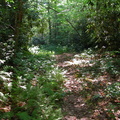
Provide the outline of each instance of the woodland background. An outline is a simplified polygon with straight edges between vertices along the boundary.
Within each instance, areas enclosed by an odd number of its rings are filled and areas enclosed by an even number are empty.
[[[0,3],[0,119],[5,120],[20,120],[61,120],[63,115],[61,111],[61,106],[63,98],[67,93],[64,92],[63,82],[65,78],[60,68],[56,67],[56,62],[53,56],[64,53],[76,53],[83,57],[81,58],[86,60],[86,53],[93,56],[96,60],[98,66],[102,72],[103,73],[109,74],[110,77],[108,81],[112,79],[112,83],[105,86],[107,91],[104,98],[110,101],[111,106],[107,112],[108,119],[115,119],[115,115],[112,110],[119,109],[119,108],[120,100],[120,86],[119,82],[120,68],[120,57],[119,59],[120,51],[120,1],[118,0],[59,0],[1,0]],[[98,99],[101,97],[99,96],[92,96]],[[85,55],[80,53],[85,52]],[[81,72],[77,77],[80,77]],[[90,71],[89,68],[85,70]]]

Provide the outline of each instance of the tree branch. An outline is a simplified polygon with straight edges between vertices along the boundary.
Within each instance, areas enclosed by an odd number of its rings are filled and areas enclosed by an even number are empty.
[[[80,34],[73,24],[65,17],[65,19],[74,30],[75,30],[79,37],[81,37]],[[49,6],[49,8],[50,9],[56,12],[56,13],[60,13],[60,12],[56,10]],[[48,7],[43,6],[43,4],[39,4],[42,6],[46,8],[47,10],[48,8]]]

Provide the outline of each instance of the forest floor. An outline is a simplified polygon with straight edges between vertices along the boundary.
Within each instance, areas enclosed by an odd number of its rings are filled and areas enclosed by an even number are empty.
[[[120,80],[119,76],[110,75],[109,73],[102,69],[106,66],[100,64],[101,61],[106,62],[98,56],[96,57],[88,56],[84,54],[63,53],[64,54],[56,55],[56,62],[57,60],[58,67],[64,71],[65,77],[64,86],[66,95],[64,96],[63,101],[62,109],[64,114],[64,116],[63,120],[120,120],[120,101],[119,97],[110,97],[111,91],[108,91],[110,87],[111,90],[114,83],[119,83],[120,81]],[[118,93],[119,91],[119,86],[115,88],[118,88]],[[101,66],[103,67],[101,70]]]
[[[65,53],[64,51],[60,51],[60,53],[48,51],[49,50],[39,49],[38,47],[34,47],[30,49],[31,54],[18,53],[18,57],[13,59],[17,66],[13,69],[12,66],[5,66],[3,70],[1,68],[0,75],[0,92],[0,120],[34,120],[32,119],[39,120],[120,120],[120,57],[112,52],[107,52],[100,54],[90,50],[87,50],[82,53]],[[15,80],[12,79],[13,73],[10,71],[14,69],[14,76],[17,76]],[[18,85],[13,86],[14,81]]]

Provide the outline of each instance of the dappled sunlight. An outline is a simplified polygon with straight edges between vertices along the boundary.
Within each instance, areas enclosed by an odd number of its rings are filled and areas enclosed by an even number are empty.
[[[92,66],[94,64],[90,64],[90,60],[88,60],[73,58],[75,59],[69,60],[71,61],[66,61],[64,62],[66,66],[73,65],[81,65],[81,64],[85,66],[86,65]]]
[[[120,46],[120,39],[119,41],[120,33],[120,0],[0,0],[0,74],[0,120],[119,120],[120,118]]]
[[[39,53],[39,49],[41,49],[37,46],[33,46],[35,47],[30,47],[29,50],[31,53],[35,54]]]
[[[55,53],[54,51],[45,50],[41,48],[38,46],[32,46],[34,47],[30,47],[29,50],[32,54],[37,54],[35,55],[39,54],[42,55],[46,55],[47,54],[52,56],[53,58]]]
[[[21,116],[24,116],[30,119],[42,119],[46,118],[44,116],[50,117],[53,119],[61,119],[62,115],[61,110],[59,104],[62,99],[64,93],[62,84],[64,79],[64,71],[60,70],[57,66],[55,62],[55,58],[53,57],[54,53],[50,51],[39,49],[39,47],[32,47],[29,49],[32,54],[21,53],[21,52],[17,53],[18,57],[14,58],[14,62],[17,63],[14,69],[14,77],[13,76],[13,72],[6,72],[11,70],[13,70],[13,67],[9,66],[4,66],[4,71],[0,71],[0,120],[2,115],[3,119],[3,120],[13,117],[13,119],[21,119]],[[13,111],[16,111],[14,116]],[[34,113],[34,117],[33,115],[31,116],[32,113]],[[37,114],[40,113],[40,116]],[[42,112],[41,114],[41,110],[42,108]]]
[[[86,119],[84,120],[95,119],[99,119],[97,120],[105,119],[109,118],[113,113],[116,116],[117,120],[119,116],[117,112],[112,113],[111,111],[109,113],[110,102],[111,101],[115,102],[116,104],[119,103],[119,98],[115,97],[114,100],[109,95],[114,96],[112,90],[115,89],[113,88],[118,89],[114,91],[119,91],[119,89],[118,84],[112,84],[115,82],[115,78],[112,78],[109,74],[108,68],[109,68],[111,63],[111,66],[113,62],[110,61],[114,60],[108,57],[106,59],[104,58],[99,58],[99,55],[95,54],[96,55],[92,55],[86,53],[76,54],[63,53],[65,54],[57,55],[55,56],[58,63],[58,67],[60,67],[64,72],[65,76],[64,85],[65,89],[64,91],[69,95],[65,97],[64,98],[63,112],[66,112],[67,114],[64,118],[64,120],[71,120],[76,119],[74,120],[79,120]],[[118,72],[116,71],[120,69],[114,69],[116,70],[115,74],[116,73]],[[116,95],[120,93],[118,92],[114,93],[116,94]],[[108,62],[107,62],[109,59],[109,65]],[[112,110],[114,108],[110,108]],[[118,81],[117,78],[116,81]]]

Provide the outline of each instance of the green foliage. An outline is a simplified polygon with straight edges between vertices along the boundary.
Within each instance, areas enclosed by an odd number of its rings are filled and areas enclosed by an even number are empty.
[[[118,82],[116,82],[112,84],[107,86],[106,90],[105,90],[107,95],[106,96],[113,99],[113,98],[116,99],[120,99],[120,83]]]
[[[68,47],[77,51],[79,51],[92,47],[96,47],[100,49],[103,47],[106,49],[113,50],[119,50],[118,46],[119,44],[119,13],[120,15],[119,8],[119,4],[120,2],[118,0],[112,1],[107,0],[107,1],[102,0],[102,1],[85,0],[69,1],[65,1],[63,2],[58,0],[45,2],[47,1],[34,1],[30,0],[30,1],[26,0],[21,5],[21,1],[20,0],[18,4],[12,0],[8,0],[6,1],[1,3],[0,22],[0,28],[1,26],[0,35],[1,35],[0,39],[1,39],[3,43],[7,43],[6,41],[10,38],[14,38],[15,47],[13,48],[21,50],[27,49],[28,43],[31,43],[35,45],[42,44],[52,44],[64,46]],[[41,36],[36,38],[32,36]],[[15,15],[16,11],[20,11],[17,14],[16,13]],[[65,50],[61,50],[61,52],[63,51]],[[14,15],[11,17],[9,16]]]
[[[87,49],[90,47],[92,47],[92,44],[95,44],[91,41],[90,37],[91,39],[90,34],[87,33],[87,26],[88,22],[87,24],[87,18],[83,16],[82,16],[81,20],[80,18],[76,25],[76,28],[79,32],[79,36],[74,32],[71,39],[70,43],[73,44],[74,49],[79,52],[80,51]]]
[[[12,119],[28,120],[26,119],[37,120],[42,120],[46,119],[50,120],[54,119],[58,120],[61,119],[62,115],[61,113],[61,109],[59,105],[61,100],[63,96],[62,86],[61,85],[64,79],[61,70],[55,67],[54,57],[53,59],[52,55],[54,55],[54,53],[45,51],[43,50],[33,48],[34,49],[33,54],[18,53],[16,58],[14,60],[14,64],[17,64],[16,68],[13,68],[13,69],[15,73],[13,73],[16,78],[16,82],[13,77],[13,79],[11,79],[11,77],[9,73],[3,71],[0,75],[1,81],[2,83],[6,83],[6,86],[4,85],[1,86],[5,88],[4,89],[0,94],[1,96],[0,100],[2,103],[3,108],[6,102],[10,102],[12,108],[11,109],[9,113],[7,112],[8,113],[1,112],[1,118],[9,119],[14,118]],[[9,77],[9,81],[3,81],[8,79],[7,78],[7,77]],[[11,83],[11,86],[9,86],[9,83]],[[6,71],[9,70],[5,68]],[[13,85],[15,84],[16,86]]]
[[[119,35],[120,35],[118,31],[120,30],[118,17],[120,13],[119,8],[119,6],[120,2],[118,0],[114,1],[105,0],[107,1],[101,0],[103,1],[89,1],[93,4],[88,5],[90,6],[90,12],[88,12],[88,16],[90,16],[88,20],[88,31],[92,32],[91,33],[92,39],[98,46],[99,49],[103,46],[108,49],[111,50],[116,50],[120,49],[116,46],[119,44]]]
[[[120,13],[119,0],[103,0],[99,1],[89,0],[65,0],[67,1],[53,0],[44,1],[42,0],[20,0],[17,2],[13,0],[2,0],[0,3],[0,71],[0,100],[1,104],[0,115],[1,119],[18,119],[25,120],[29,119],[34,120],[58,120],[62,119],[61,110],[59,105],[64,94],[62,90],[62,83],[64,79],[63,75],[61,70],[56,67],[54,57],[53,59],[54,54],[60,54],[65,52],[78,51],[78,52],[91,47],[100,49],[100,51],[111,50],[104,53],[102,57],[98,57],[101,54],[91,55],[93,49],[86,50],[85,53],[81,53],[80,56],[83,59],[89,58],[88,59],[92,58],[90,67],[85,67],[82,69],[79,67],[83,73],[85,72],[84,76],[88,75],[95,76],[104,75],[104,73],[109,74],[111,78],[116,79],[120,74],[120,60],[119,58],[120,50],[118,46],[120,46],[119,38],[120,34],[120,17],[119,19]],[[112,98],[119,99],[119,83],[116,82],[106,87],[106,93],[108,98]],[[93,101],[94,101],[102,97],[98,94],[93,96]],[[4,109],[9,103],[11,109],[7,113]],[[35,46],[28,49],[28,43]],[[84,77],[80,73],[79,77],[80,76]],[[84,65],[89,63],[85,62]],[[93,59],[96,57],[98,59]]]
[[[19,116],[20,120],[28,120],[32,119],[28,114],[27,112],[20,112],[22,113],[18,113],[17,116]]]
[[[70,47],[66,45],[66,46],[59,45],[53,44],[49,44],[51,45],[44,45],[40,46],[40,48],[48,51],[52,51],[56,53],[54,54],[60,54],[68,52],[74,52],[74,48],[72,46]]]
[[[4,116],[2,112],[0,112],[0,119],[11,119],[14,115],[14,113],[12,112],[8,112],[4,113]]]
[[[118,61],[120,61],[119,57],[117,58],[115,58],[113,54],[115,53],[113,52],[114,53],[110,52],[107,52],[106,54],[106,52],[100,56],[100,54],[92,54],[91,55],[91,51],[87,51],[90,52],[90,55],[89,53],[85,54],[87,53],[82,53],[81,55],[84,59],[87,55],[87,57],[92,58],[94,59],[90,61],[92,64],[95,64],[91,67],[95,73],[94,74],[92,73],[94,75],[98,75],[97,73],[99,73],[99,75],[102,75],[105,73],[109,74],[112,78],[117,78],[120,74],[120,70],[119,66],[120,62]]]

